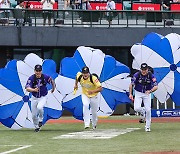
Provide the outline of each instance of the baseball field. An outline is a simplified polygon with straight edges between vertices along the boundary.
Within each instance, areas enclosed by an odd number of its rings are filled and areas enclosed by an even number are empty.
[[[11,130],[0,124],[0,154],[6,154],[10,153],[19,154],[152,154],[176,154],[180,153],[180,118],[152,118],[151,132],[144,132],[144,124],[138,123],[138,116],[123,117],[125,116],[112,116],[107,118],[99,118],[98,126],[96,130],[88,129],[90,130],[84,130],[82,121],[77,120],[71,117],[62,117],[57,120],[51,120],[43,126],[40,132],[36,133],[31,129]]]

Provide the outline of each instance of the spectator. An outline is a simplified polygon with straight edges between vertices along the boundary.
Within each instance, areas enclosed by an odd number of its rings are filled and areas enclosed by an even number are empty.
[[[164,24],[168,26],[174,25],[173,14],[171,12],[168,12],[164,13],[164,20],[165,18],[164,23]],[[163,0],[162,5],[164,11],[170,11],[170,7],[172,2],[177,3],[179,3],[180,1],[180,0]]]
[[[164,24],[168,26],[174,25],[174,21],[172,20],[173,18],[173,16],[171,12],[166,12],[164,13],[164,17],[165,21],[164,19]],[[170,5],[172,1],[168,0],[163,0],[162,5],[164,11],[170,11]]]
[[[79,0],[79,9],[84,10],[81,12],[79,12],[80,14],[79,13],[80,17],[81,18],[77,19],[77,22],[82,22],[80,23],[84,25],[84,27],[89,27],[88,23],[86,22],[88,17],[89,17],[90,13],[88,12],[83,11],[86,10],[91,10],[92,9],[90,4],[89,1],[90,0]]]
[[[21,2],[20,0],[18,6],[17,4],[15,8],[18,9],[24,9],[25,8],[24,5],[25,7],[24,1],[21,0]]]
[[[64,5],[63,10],[69,10],[71,6],[72,2],[71,0],[64,0]],[[70,15],[68,14],[70,13],[65,11],[65,15]]]
[[[26,9],[26,10],[24,14],[24,21],[23,26],[27,23],[29,23],[29,26],[32,26],[32,19],[30,17],[30,11],[28,9],[30,8],[30,4],[28,0],[25,4],[24,8]]]
[[[80,1],[78,0],[72,0],[72,9],[79,9],[80,7]]]
[[[115,2],[112,0],[108,0],[106,7],[107,11],[116,10]],[[109,23],[110,26],[112,24],[112,20],[114,16],[113,13],[114,12],[107,12],[107,19]]]
[[[167,10],[166,11],[170,10],[170,2],[172,1],[168,0],[163,0],[162,7],[163,5],[163,10]]]
[[[89,0],[81,0],[80,5],[80,9],[85,10],[91,10],[91,6],[89,2]]]
[[[16,21],[15,22],[16,26],[21,26],[24,22],[24,11],[20,10],[21,11],[15,10],[14,10]],[[21,2],[14,8],[19,9],[24,9],[24,2],[23,1],[19,1]],[[21,19],[19,13],[21,13],[22,18]]]
[[[22,25],[24,26],[28,21],[30,27],[31,25],[32,27],[32,20],[27,12],[26,11],[28,10],[24,11],[26,10],[22,10],[18,13],[21,13],[22,18],[21,19],[19,14],[18,14],[16,10],[15,10],[17,14],[17,16],[18,16],[20,17],[16,18],[16,22],[15,20],[16,24],[16,26],[19,25],[19,26]],[[19,5],[16,6],[16,9],[25,9],[26,8],[25,5],[24,1],[20,1]]]
[[[64,0],[64,8],[62,9],[67,10],[68,7],[70,7],[70,0]]]
[[[9,9],[10,7],[10,1],[8,0],[0,0],[0,8],[5,9]],[[0,12],[3,18],[9,18],[10,12],[10,10],[2,10],[4,11]]]
[[[48,23],[49,27],[51,24],[51,20],[53,13],[52,11],[47,11],[49,10],[53,10],[53,4],[56,2],[53,0],[41,0],[42,5],[43,5],[42,9],[44,10],[43,13],[43,19],[44,19],[43,23],[44,27],[46,23],[46,19],[48,18]]]

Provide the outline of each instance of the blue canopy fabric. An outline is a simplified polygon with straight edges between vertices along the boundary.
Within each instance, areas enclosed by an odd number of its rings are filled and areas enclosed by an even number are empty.
[[[31,104],[31,96],[25,89],[25,85],[30,75],[34,74],[34,67],[37,63],[43,66],[43,73],[45,73],[50,76],[54,79],[57,77],[56,68],[55,62],[51,60],[43,60],[38,56],[34,54],[30,54],[25,57],[24,61],[19,60],[21,61],[13,60],[9,62],[8,62],[5,68],[0,69],[0,89],[1,93],[0,98],[0,122],[4,125],[8,127],[13,129],[28,128],[34,128],[33,121],[32,123]],[[56,89],[54,93],[52,93],[48,92],[48,100],[44,110],[45,110],[44,115],[43,123],[44,123],[49,119],[59,118],[62,114],[62,105],[61,107],[62,100],[62,96]],[[48,89],[50,92],[51,86],[52,85],[48,85]]]
[[[60,71],[59,75],[55,80],[58,90],[64,95],[63,104],[62,103],[63,108],[68,110],[72,113],[74,117],[78,119],[83,120],[83,106],[81,98],[81,88],[78,88],[76,95],[73,95],[73,89],[74,87],[76,74],[81,71],[84,66],[88,66],[91,73],[95,73],[101,78],[99,79],[102,84],[103,89],[100,95],[100,100],[99,105],[98,116],[107,116],[111,115],[114,111],[117,104],[130,102],[127,93],[130,82],[130,78],[127,77],[130,72],[129,68],[123,64],[115,60],[112,56],[106,55],[99,49],[95,49],[88,47],[81,46],[77,48],[75,52],[73,57],[65,58],[61,61]]]
[[[132,66],[134,69],[140,69],[140,65],[145,62],[146,63],[154,69],[154,74],[157,79],[158,85],[158,89],[154,94],[161,103],[164,103],[167,99],[171,98],[175,103],[176,105],[180,105],[179,94],[180,96],[180,88],[179,90],[180,82],[180,74],[179,76],[180,70],[180,35],[173,33],[166,35],[165,37],[156,33],[153,33],[153,32],[146,35],[140,44],[136,44],[132,46],[131,51],[131,52],[134,57],[133,63]]]

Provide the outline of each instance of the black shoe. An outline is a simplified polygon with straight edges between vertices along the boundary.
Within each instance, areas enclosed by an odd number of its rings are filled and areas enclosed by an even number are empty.
[[[90,128],[89,126],[85,126],[84,129],[86,129],[86,130]]]
[[[97,130],[95,129],[98,127],[94,126],[92,128],[93,130]]]
[[[41,127],[42,127],[42,122],[39,122],[38,126]]]
[[[145,120],[144,119],[140,119],[139,122],[140,123],[145,123]]]
[[[33,131],[35,132],[39,132],[40,130],[40,128],[37,128]]]

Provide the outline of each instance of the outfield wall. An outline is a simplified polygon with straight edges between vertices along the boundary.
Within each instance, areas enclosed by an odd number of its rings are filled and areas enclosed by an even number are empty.
[[[26,27],[4,26],[0,26],[0,46],[11,46],[24,47],[29,46],[33,47],[42,46],[47,47],[51,46],[52,47],[73,46],[77,46],[84,45],[84,46],[109,47],[115,46],[116,47],[122,46],[129,47],[138,42],[141,42],[145,35],[151,32],[155,32],[162,35],[166,35],[170,33],[176,33],[180,34],[180,28],[172,28],[168,27],[160,28],[108,28],[104,27],[98,28],[88,28],[78,27],[74,28],[70,27],[32,27],[24,26]]]

